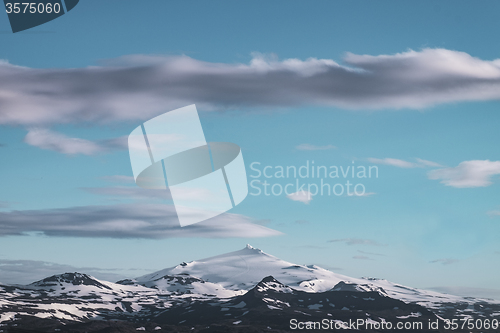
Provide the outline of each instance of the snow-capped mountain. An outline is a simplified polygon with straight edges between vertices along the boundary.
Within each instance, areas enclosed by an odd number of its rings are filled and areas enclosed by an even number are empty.
[[[382,291],[388,296],[410,303],[418,303],[430,308],[439,309],[450,303],[456,303],[472,305],[478,302],[490,302],[500,305],[499,301],[449,295],[437,292],[408,287],[382,279],[368,278],[355,278],[335,273],[314,265],[298,265],[280,259],[251,246],[247,245],[244,249],[213,257],[181,264],[139,277],[134,280],[140,285],[155,286],[162,290],[161,285],[155,283],[156,279],[166,275],[182,275],[195,277],[220,285],[227,289],[235,291],[248,290],[256,285],[264,276],[271,276],[294,289],[309,292],[325,292],[335,287],[339,290]]]
[[[213,257],[182,264],[136,278],[137,283],[143,284],[156,279],[162,276],[184,274],[197,277],[210,282],[222,285],[225,289],[234,290],[247,290],[255,286],[263,277],[271,275],[286,284],[296,289],[305,291],[318,292],[329,290],[339,282],[350,278],[329,271],[313,265],[309,266],[297,265],[277,258],[251,246],[247,245],[244,249]]]
[[[81,286],[91,287],[90,289],[97,287],[99,289],[107,289],[111,290],[112,288],[96,279],[86,274],[74,273],[63,273],[65,274],[55,275],[36,282],[30,284],[29,286],[39,289],[55,290],[57,289],[64,290],[68,287],[74,290],[80,290],[83,288]],[[74,287],[70,287],[71,285]]]
[[[66,273],[59,275],[54,275],[26,286],[16,285],[0,285],[0,322],[12,319],[17,316],[33,316],[39,318],[55,318],[63,320],[82,320],[105,317],[110,313],[117,311],[140,311],[146,305],[161,306],[156,298],[157,291],[141,286],[128,286],[99,280],[86,274],[78,273]]]
[[[254,287],[243,295],[234,297],[228,300],[209,304],[194,304],[185,309],[178,308],[173,311],[160,314],[157,319],[164,323],[173,324],[185,322],[193,322],[191,312],[197,313],[197,323],[201,324],[220,323],[226,323],[226,326],[237,325],[239,329],[242,325],[264,327],[272,331],[272,327],[281,331],[290,328],[290,319],[305,322],[326,320],[343,326],[350,321],[362,320],[377,322],[403,320],[407,322],[435,320],[439,317],[420,305],[407,303],[384,296],[378,292],[372,291],[362,293],[350,291],[329,291],[314,293],[306,292],[293,289],[283,284],[272,276],[268,276],[263,279]]]
[[[353,278],[335,273],[317,266],[297,265],[280,259],[247,245],[244,249],[226,254],[182,264],[133,279],[122,280],[115,283],[99,280],[83,273],[67,273],[49,277],[26,286],[16,285],[0,285],[0,324],[12,331],[22,326],[43,331],[94,331],[117,323],[147,330],[157,330],[168,327],[172,332],[184,326],[194,327],[194,331],[212,325],[238,326],[241,332],[246,331],[241,327],[278,327],[286,330],[286,321],[292,318],[312,319],[330,318],[335,321],[342,322],[350,318],[374,321],[407,320],[466,317],[500,319],[500,301],[459,297],[404,286],[384,280],[369,278]]]

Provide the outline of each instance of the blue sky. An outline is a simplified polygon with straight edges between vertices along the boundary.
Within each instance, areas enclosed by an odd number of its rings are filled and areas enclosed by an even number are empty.
[[[234,3],[218,1],[188,2],[140,1],[86,0],[65,16],[33,29],[12,35],[6,15],[0,19],[0,60],[0,141],[1,171],[0,176],[0,261],[4,268],[0,282],[14,282],[6,271],[19,259],[35,279],[34,263],[47,262],[54,269],[85,268],[98,277],[137,276],[153,270],[242,248],[247,242],[292,263],[314,263],[350,276],[374,276],[416,287],[467,287],[470,294],[498,296],[500,213],[499,90],[500,46],[494,42],[499,27],[499,2],[344,2],[316,1],[314,7],[304,1]],[[133,182],[128,153],[121,140],[143,121],[161,113],[193,103],[197,105],[207,141],[231,141],[241,146],[249,177],[251,163],[299,167],[308,161],[327,166],[378,166],[379,178],[363,180],[368,196],[314,196],[310,202],[293,201],[285,196],[250,196],[217,223],[235,223],[230,235],[217,235],[208,227],[156,239],[151,234],[140,238],[108,230],[102,235],[93,230],[92,216],[104,216],[103,205],[122,217],[151,208],[147,204],[168,205],[168,201],[139,192]],[[70,221],[79,211],[85,217],[75,232]],[[246,238],[250,229],[261,237]]]

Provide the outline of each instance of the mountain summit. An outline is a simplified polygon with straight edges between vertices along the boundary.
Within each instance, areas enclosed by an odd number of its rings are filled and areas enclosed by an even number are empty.
[[[348,276],[339,275],[316,266],[310,266],[298,265],[282,260],[248,244],[243,249],[216,256],[181,264],[139,277],[135,279],[139,284],[154,280],[162,276],[184,274],[199,278],[209,282],[217,283],[230,290],[247,290],[253,287],[267,276],[273,276],[283,283],[300,290],[315,292],[328,290],[332,288],[340,281],[350,280]]]
[[[171,276],[182,275],[200,279],[220,286],[225,290],[229,290],[238,293],[245,292],[253,288],[264,278],[270,276],[287,286],[296,290],[308,292],[344,291],[370,292],[374,291],[386,296],[398,299],[407,302],[417,302],[433,308],[441,308],[442,304],[449,303],[471,303],[471,299],[462,297],[449,295],[405,286],[382,279],[368,278],[355,278],[335,273],[315,265],[300,265],[291,263],[266,253],[259,249],[247,244],[243,249],[199,260],[184,263],[136,278],[134,281],[144,286],[155,285],[151,282],[165,276]]]
[[[254,332],[255,326],[264,331],[268,328],[285,330],[291,318],[307,321],[327,318],[342,322],[352,319],[360,319],[378,322],[404,320],[425,322],[439,318],[467,318],[472,316],[492,319],[500,316],[500,302],[454,296],[408,287],[380,279],[364,278],[353,278],[335,273],[314,265],[298,265],[283,260],[248,245],[240,250],[204,259],[187,262],[133,279],[123,280],[116,283],[101,281],[84,273],[66,273],[49,277],[26,286],[16,285],[12,286],[0,285],[0,321],[7,331],[39,331],[40,327],[47,327],[46,332],[58,330],[62,332],[89,332],[104,331],[119,322],[127,328],[121,331],[133,331],[147,327],[148,332],[156,329],[153,323],[161,324],[162,329],[178,332],[205,330],[209,325],[220,325],[210,331],[232,332],[238,324],[238,332]]]
[[[92,286],[103,289],[109,289],[109,290],[113,289],[91,276],[86,274],[76,272],[74,273],[66,273],[58,275],[54,275],[33,283],[28,286],[37,287],[45,287],[58,289],[59,288],[64,288],[71,285],[74,286]]]

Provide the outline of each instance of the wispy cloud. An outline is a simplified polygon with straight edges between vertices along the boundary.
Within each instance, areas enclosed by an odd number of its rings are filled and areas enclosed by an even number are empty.
[[[132,238],[149,238],[156,239],[176,237],[199,237],[214,238],[237,237],[262,237],[280,235],[280,232],[254,223],[250,218],[242,215],[226,213],[197,224],[180,228],[175,209],[172,205],[164,204],[124,204],[120,205],[74,207],[59,209],[33,210],[0,212],[0,236],[15,235],[23,235],[30,232],[39,232],[49,236]]]
[[[435,167],[443,167],[438,163],[418,158],[415,158],[416,162],[411,162],[399,159],[391,158],[386,158],[382,159],[376,158],[368,158],[368,161],[375,164],[380,164],[393,166],[401,168],[412,168]]]
[[[381,159],[377,158],[368,158],[368,161],[375,164],[380,164],[393,166],[401,168],[414,168],[437,167],[442,169],[433,170],[428,172],[428,178],[434,180],[440,180],[445,185],[459,188],[474,187],[484,187],[492,184],[491,177],[500,174],[500,161],[478,160],[466,161],[462,162],[456,167],[450,167],[444,168],[441,164],[431,161],[415,158],[416,162],[412,162],[400,159],[388,158]]]
[[[418,166],[414,163],[398,159],[390,158],[378,159],[380,158],[368,158],[368,161],[372,163],[377,164],[389,165],[398,167],[403,168],[414,168]]]
[[[298,150],[310,151],[323,150],[327,150],[336,149],[336,147],[332,145],[325,145],[321,146],[309,144],[303,143],[305,144],[301,144],[295,147]]]
[[[293,201],[296,201],[301,202],[305,204],[309,204],[310,201],[312,201],[313,197],[312,193],[308,191],[300,191],[287,195],[287,198]]]
[[[296,245],[298,246],[294,246],[293,248],[298,249],[323,249],[327,248],[323,246],[311,245]]]
[[[429,171],[428,175],[428,179],[439,180],[445,185],[460,188],[486,187],[492,184],[491,178],[496,175],[500,175],[500,161],[479,160],[463,161],[456,167],[452,167]]]
[[[114,150],[127,148],[127,141],[125,137],[98,141],[93,141],[77,138],[72,138],[60,133],[55,132],[48,129],[30,129],[23,141],[32,146],[47,150],[50,150],[69,155],[76,155],[80,154],[85,155],[93,155],[108,152]]]
[[[448,265],[453,264],[459,262],[459,260],[451,258],[444,258],[442,259],[438,259],[430,261],[430,263],[440,263],[444,265]]]
[[[93,267],[79,267],[43,261],[27,260],[10,260],[0,259],[0,279],[1,283],[12,284],[28,284],[45,278],[50,276],[67,272],[79,272],[89,274],[99,279],[112,282],[122,279],[140,275],[143,271],[148,272],[145,270],[131,270],[115,269],[111,268],[105,269]]]
[[[431,161],[418,158],[416,158],[417,163],[422,166],[431,167],[444,167],[444,166],[438,163]]]
[[[270,219],[261,219],[253,221],[253,223],[260,225],[266,226],[272,223],[272,220]]]
[[[170,191],[167,189],[146,189],[139,187],[116,186],[114,187],[97,187],[81,188],[85,191],[94,194],[113,197],[123,197],[127,199],[144,200],[170,200],[172,199]]]
[[[499,216],[500,216],[500,211],[496,210],[492,211],[487,212],[488,215],[492,217]]]
[[[356,256],[351,257],[354,259],[361,260],[375,260],[366,256],[360,256],[358,255]]]
[[[344,238],[342,239],[334,239],[327,241],[330,242],[342,242],[346,244],[347,245],[365,245],[378,246],[382,246],[384,245],[380,243],[373,240],[368,239],[352,238]]]
[[[379,56],[347,54],[342,65],[330,59],[310,58],[306,60],[293,59],[279,60],[256,54],[249,64],[208,63],[183,56],[169,57],[138,55],[124,57],[108,61],[105,65],[70,69],[36,69],[12,65],[5,61],[0,63],[0,124],[38,125],[42,124],[146,120],[167,110],[195,103],[203,110],[253,107],[257,106],[270,107],[308,105],[319,105],[352,108],[419,108],[448,102],[496,100],[500,98],[500,60],[489,61],[476,58],[464,52],[442,49],[424,49],[396,54]]]
[[[376,253],[372,252],[362,251],[363,250],[358,250],[358,252],[363,254],[370,255],[383,256],[387,256],[384,254]]]

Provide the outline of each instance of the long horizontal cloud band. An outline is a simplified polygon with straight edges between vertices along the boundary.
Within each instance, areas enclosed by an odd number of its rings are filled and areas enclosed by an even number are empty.
[[[210,238],[243,237],[261,237],[281,235],[281,232],[253,223],[251,219],[242,215],[226,213],[209,220],[185,228],[179,227],[175,206],[163,204],[126,204],[122,205],[72,207],[59,209],[35,210],[0,212],[0,236],[21,235],[38,232],[48,236],[125,238],[147,238],[158,239],[176,237],[201,237]]]
[[[235,108],[262,106],[292,106],[309,104],[353,108],[419,108],[436,104],[457,101],[488,100],[500,98],[500,59],[491,61],[475,58],[466,53],[442,49],[425,49],[419,52],[413,51],[392,55],[373,56],[348,54],[344,59],[345,65],[341,65],[330,59],[312,59],[305,60],[291,59],[280,61],[257,56],[248,64],[228,64],[203,62],[184,56],[173,57],[129,56],[109,61],[106,66],[71,69],[37,69],[15,66],[4,62],[0,63],[0,124],[12,124],[33,125],[54,123],[124,121],[149,119],[165,111],[189,104],[196,103],[204,109]]]

